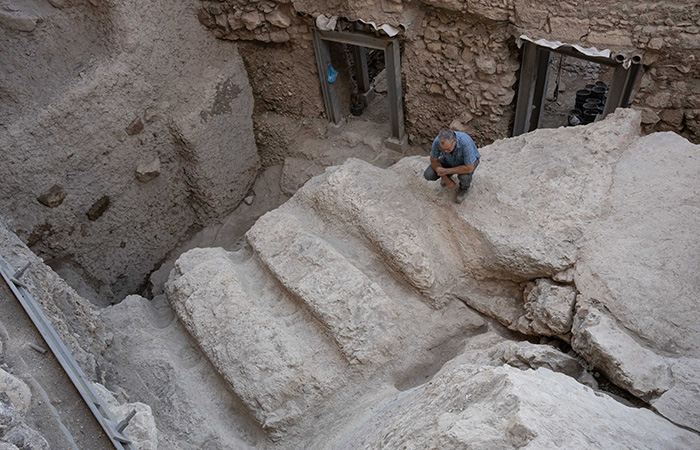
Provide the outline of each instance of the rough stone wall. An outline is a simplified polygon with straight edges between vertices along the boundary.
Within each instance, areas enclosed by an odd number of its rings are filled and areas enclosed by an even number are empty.
[[[510,132],[514,112],[513,99],[515,94],[516,72],[519,68],[518,56],[505,24],[436,9],[428,9],[419,26],[411,28],[407,35],[407,44],[403,55],[402,68],[405,77],[406,125],[412,134],[432,139],[440,129],[451,125],[455,129],[469,132],[480,147],[497,137],[507,136]]]
[[[247,71],[255,100],[253,117],[256,141],[263,166],[267,166],[283,161],[286,149],[301,127],[308,130],[306,119],[319,117],[324,111],[323,100],[319,86],[310,26],[314,20],[299,15],[290,1],[275,1],[249,2],[245,0],[230,0],[225,2],[215,1],[203,1],[197,16],[201,23],[212,31],[215,36],[225,40],[236,41]],[[293,125],[289,130],[290,118],[294,118]]]
[[[313,79],[316,75],[315,64],[301,64],[315,61],[314,53],[308,23],[297,16],[292,6],[287,2],[276,3],[272,1],[256,2],[239,1],[221,2],[204,1],[198,16],[202,24],[211,29],[215,36],[228,40],[241,41],[242,52],[251,76],[254,92],[264,110],[278,112],[298,116],[312,113],[322,102],[319,89],[306,92],[303,87],[295,84],[295,74],[303,74],[304,78]],[[264,46],[259,44],[286,44]]]
[[[635,54],[641,55],[644,70],[633,98],[633,107],[642,109],[644,131],[674,131],[697,143],[700,139],[700,11],[696,2],[682,0],[661,2],[623,2],[612,7],[611,3],[602,1],[584,2],[570,1],[553,4],[516,0],[511,21],[515,26],[515,31],[537,39],[558,40],[587,47],[606,48],[631,56]]]
[[[700,139],[700,80],[698,76],[700,56],[700,11],[694,3],[684,0],[665,2],[626,2],[614,4],[602,1],[582,2],[575,0],[543,4],[529,0],[480,1],[432,0],[409,2],[399,0],[327,2],[311,0],[251,2],[247,0],[229,0],[222,2],[205,1],[199,19],[219,36],[227,39],[285,43],[287,51],[300,47],[307,50],[311,45],[308,28],[313,22],[299,17],[337,16],[352,21],[357,19],[406,28],[401,37],[403,46],[402,67],[404,78],[406,128],[415,143],[428,142],[440,128],[451,125],[471,133],[480,146],[511,134],[520,57],[515,39],[521,35],[624,53],[628,56],[639,54],[643,56],[643,70],[633,98],[633,106],[643,110],[645,131],[675,131],[696,142]],[[318,100],[319,89],[311,50],[306,61],[295,58],[295,64],[284,72],[284,77],[266,77],[248,64],[251,77],[282,86],[278,92],[287,92],[286,80],[294,71],[304,82],[292,91]],[[262,96],[266,104],[276,97],[275,105],[284,101],[284,95],[265,92]],[[308,112],[322,113],[322,102],[310,102]],[[272,67],[283,67],[259,52],[254,58],[267,61]],[[268,73],[275,71],[269,66],[264,69]]]
[[[198,16],[201,23],[211,30],[216,37],[228,40],[239,41],[240,47],[257,101],[256,106],[259,112],[268,111],[300,117],[316,115],[322,111],[323,102],[318,84],[311,81],[318,79],[311,34],[309,28],[313,21],[299,16],[289,0],[253,2],[246,0],[229,0],[224,2],[216,1],[203,1]]]
[[[215,39],[197,22],[194,4],[159,1],[141,5],[134,2],[51,2],[14,2],[0,13],[0,91],[9,93],[0,97],[0,146],[3,155],[0,167],[0,208],[19,237],[46,260],[64,260],[92,283],[102,300],[117,300],[141,287],[151,270],[192,227],[202,226],[232,211],[247,193],[259,166],[251,118],[253,98],[242,61],[234,46]]]

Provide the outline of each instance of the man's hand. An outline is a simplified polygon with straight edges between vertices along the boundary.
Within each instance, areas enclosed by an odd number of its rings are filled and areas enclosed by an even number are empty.
[[[438,176],[442,177],[447,176],[449,175],[448,170],[445,168],[440,166],[440,167],[435,168],[435,170]]]
[[[442,178],[445,183],[445,186],[450,189],[454,189],[457,188],[457,184],[449,178],[445,177]]]

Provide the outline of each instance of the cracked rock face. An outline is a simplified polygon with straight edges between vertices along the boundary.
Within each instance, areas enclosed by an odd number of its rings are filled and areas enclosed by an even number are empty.
[[[697,352],[700,290],[697,234],[689,232],[700,219],[699,199],[700,148],[671,133],[639,137],[640,113],[622,109],[605,121],[572,129],[542,130],[487,146],[466,202],[454,205],[451,192],[421,178],[428,158],[410,157],[385,170],[352,159],[310,180],[288,203],[262,217],[247,234],[247,246],[234,254],[220,249],[195,249],[180,257],[166,287],[167,297],[186,329],[275,444],[311,448],[544,448],[559,447],[662,448],[672,440],[677,448],[697,448],[700,444],[698,357]],[[591,366],[655,410],[635,408],[592,389]],[[572,345],[568,354],[554,347],[521,342],[510,330],[537,337],[556,337]]]
[[[546,279],[538,279],[530,289],[526,288],[524,299],[524,307],[526,312],[518,322],[518,330],[526,334],[548,336],[557,336],[568,341],[566,336],[571,330],[574,314],[574,307],[576,300],[576,290],[571,286],[561,286]]]

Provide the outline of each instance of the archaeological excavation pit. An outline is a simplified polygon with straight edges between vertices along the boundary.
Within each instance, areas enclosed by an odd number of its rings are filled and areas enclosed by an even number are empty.
[[[404,1],[325,3],[308,0],[218,1],[7,0],[0,8],[1,126],[0,259],[0,448],[289,449],[700,448],[699,307],[698,211],[700,160],[700,10],[684,2],[565,3]],[[454,204],[453,193],[423,178],[431,142],[443,127],[470,134],[482,157],[466,202]]]

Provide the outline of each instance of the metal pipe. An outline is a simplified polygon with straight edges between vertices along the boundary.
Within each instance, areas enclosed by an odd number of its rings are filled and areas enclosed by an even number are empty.
[[[114,419],[104,402],[98,395],[90,382],[43,312],[41,307],[31,294],[27,288],[13,280],[11,273],[16,273],[10,264],[0,255],[0,274],[31,320],[63,369],[88,407],[91,411],[109,439],[117,450],[135,450],[135,447],[127,437],[113,427]]]
[[[625,62],[628,58],[627,57],[624,53],[617,53],[615,54],[614,54],[613,58],[616,62],[621,64]]]
[[[641,68],[641,64],[632,64],[629,69],[629,72],[623,90],[621,98],[621,106],[627,109],[630,105],[630,99],[634,85],[635,85],[637,77]]]
[[[28,343],[28,346],[33,349],[43,354],[44,354],[48,351],[45,349],[44,348],[32,343]]]

